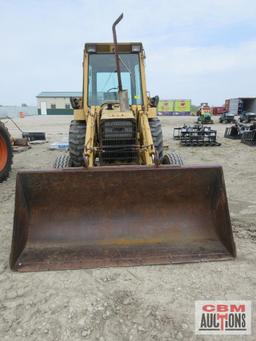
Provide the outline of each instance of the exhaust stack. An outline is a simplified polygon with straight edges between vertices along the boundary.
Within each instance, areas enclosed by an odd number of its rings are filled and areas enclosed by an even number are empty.
[[[123,90],[122,86],[121,73],[120,66],[120,62],[118,53],[117,36],[116,31],[116,27],[118,24],[123,18],[123,12],[116,20],[113,24],[112,27],[113,37],[115,49],[115,54],[116,66],[118,82],[118,93],[120,106],[120,110],[121,112],[125,112],[129,111],[128,92],[127,90]]]

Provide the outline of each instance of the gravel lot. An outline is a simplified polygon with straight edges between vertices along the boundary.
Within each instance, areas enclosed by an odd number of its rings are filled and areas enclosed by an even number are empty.
[[[13,170],[9,179],[0,185],[0,238],[1,242],[0,257],[0,340],[22,340],[97,340],[101,341],[130,340],[220,340],[224,337],[198,336],[194,335],[194,310],[195,300],[229,299],[234,300],[246,299],[254,301],[256,290],[256,218],[256,149],[242,144],[238,141],[223,138],[225,125],[216,124],[212,126],[218,130],[218,140],[223,144],[219,147],[180,147],[178,142],[172,139],[172,127],[195,121],[193,117],[173,118],[161,118],[163,126],[165,142],[171,149],[180,152],[186,164],[202,163],[207,164],[223,164],[230,210],[238,256],[235,261],[159,266],[136,267],[33,273],[12,273],[8,266],[12,229],[15,188],[15,179],[17,171],[27,168],[50,168],[58,152],[48,150],[48,144],[35,145],[28,151],[15,155]],[[49,142],[63,141],[67,138],[69,123],[72,117],[45,117],[41,116],[15,120],[24,130],[45,131]],[[253,308],[253,318],[252,335],[245,337],[226,336],[224,340],[255,340],[256,314]],[[20,134],[8,123],[11,132],[15,137]]]

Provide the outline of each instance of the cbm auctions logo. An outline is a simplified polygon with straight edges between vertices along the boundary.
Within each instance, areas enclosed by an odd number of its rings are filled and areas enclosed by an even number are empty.
[[[251,301],[195,301],[195,334],[204,334],[215,335],[219,334],[226,335],[251,335]]]

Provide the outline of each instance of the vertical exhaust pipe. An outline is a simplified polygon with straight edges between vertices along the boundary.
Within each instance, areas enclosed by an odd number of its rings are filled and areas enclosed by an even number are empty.
[[[121,112],[125,112],[129,111],[128,92],[127,90],[123,90],[121,76],[120,63],[118,51],[117,36],[116,31],[116,27],[118,24],[123,18],[123,12],[116,20],[113,24],[112,27],[113,37],[115,53],[116,68],[117,72],[118,84],[118,94],[120,106],[120,110]]]

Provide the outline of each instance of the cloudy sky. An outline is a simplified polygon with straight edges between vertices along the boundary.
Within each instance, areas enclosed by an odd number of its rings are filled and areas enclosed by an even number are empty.
[[[112,40],[111,25],[120,13],[124,11],[124,18],[118,27],[118,41],[142,41],[146,50],[147,84],[151,95],[158,94],[162,99],[191,98],[194,104],[207,101],[211,104],[221,105],[226,98],[242,96],[256,96],[256,0],[99,0],[8,0],[0,0],[0,105],[27,103],[35,105],[35,96],[42,91],[81,91],[82,75],[82,56],[84,42],[103,42]]]

